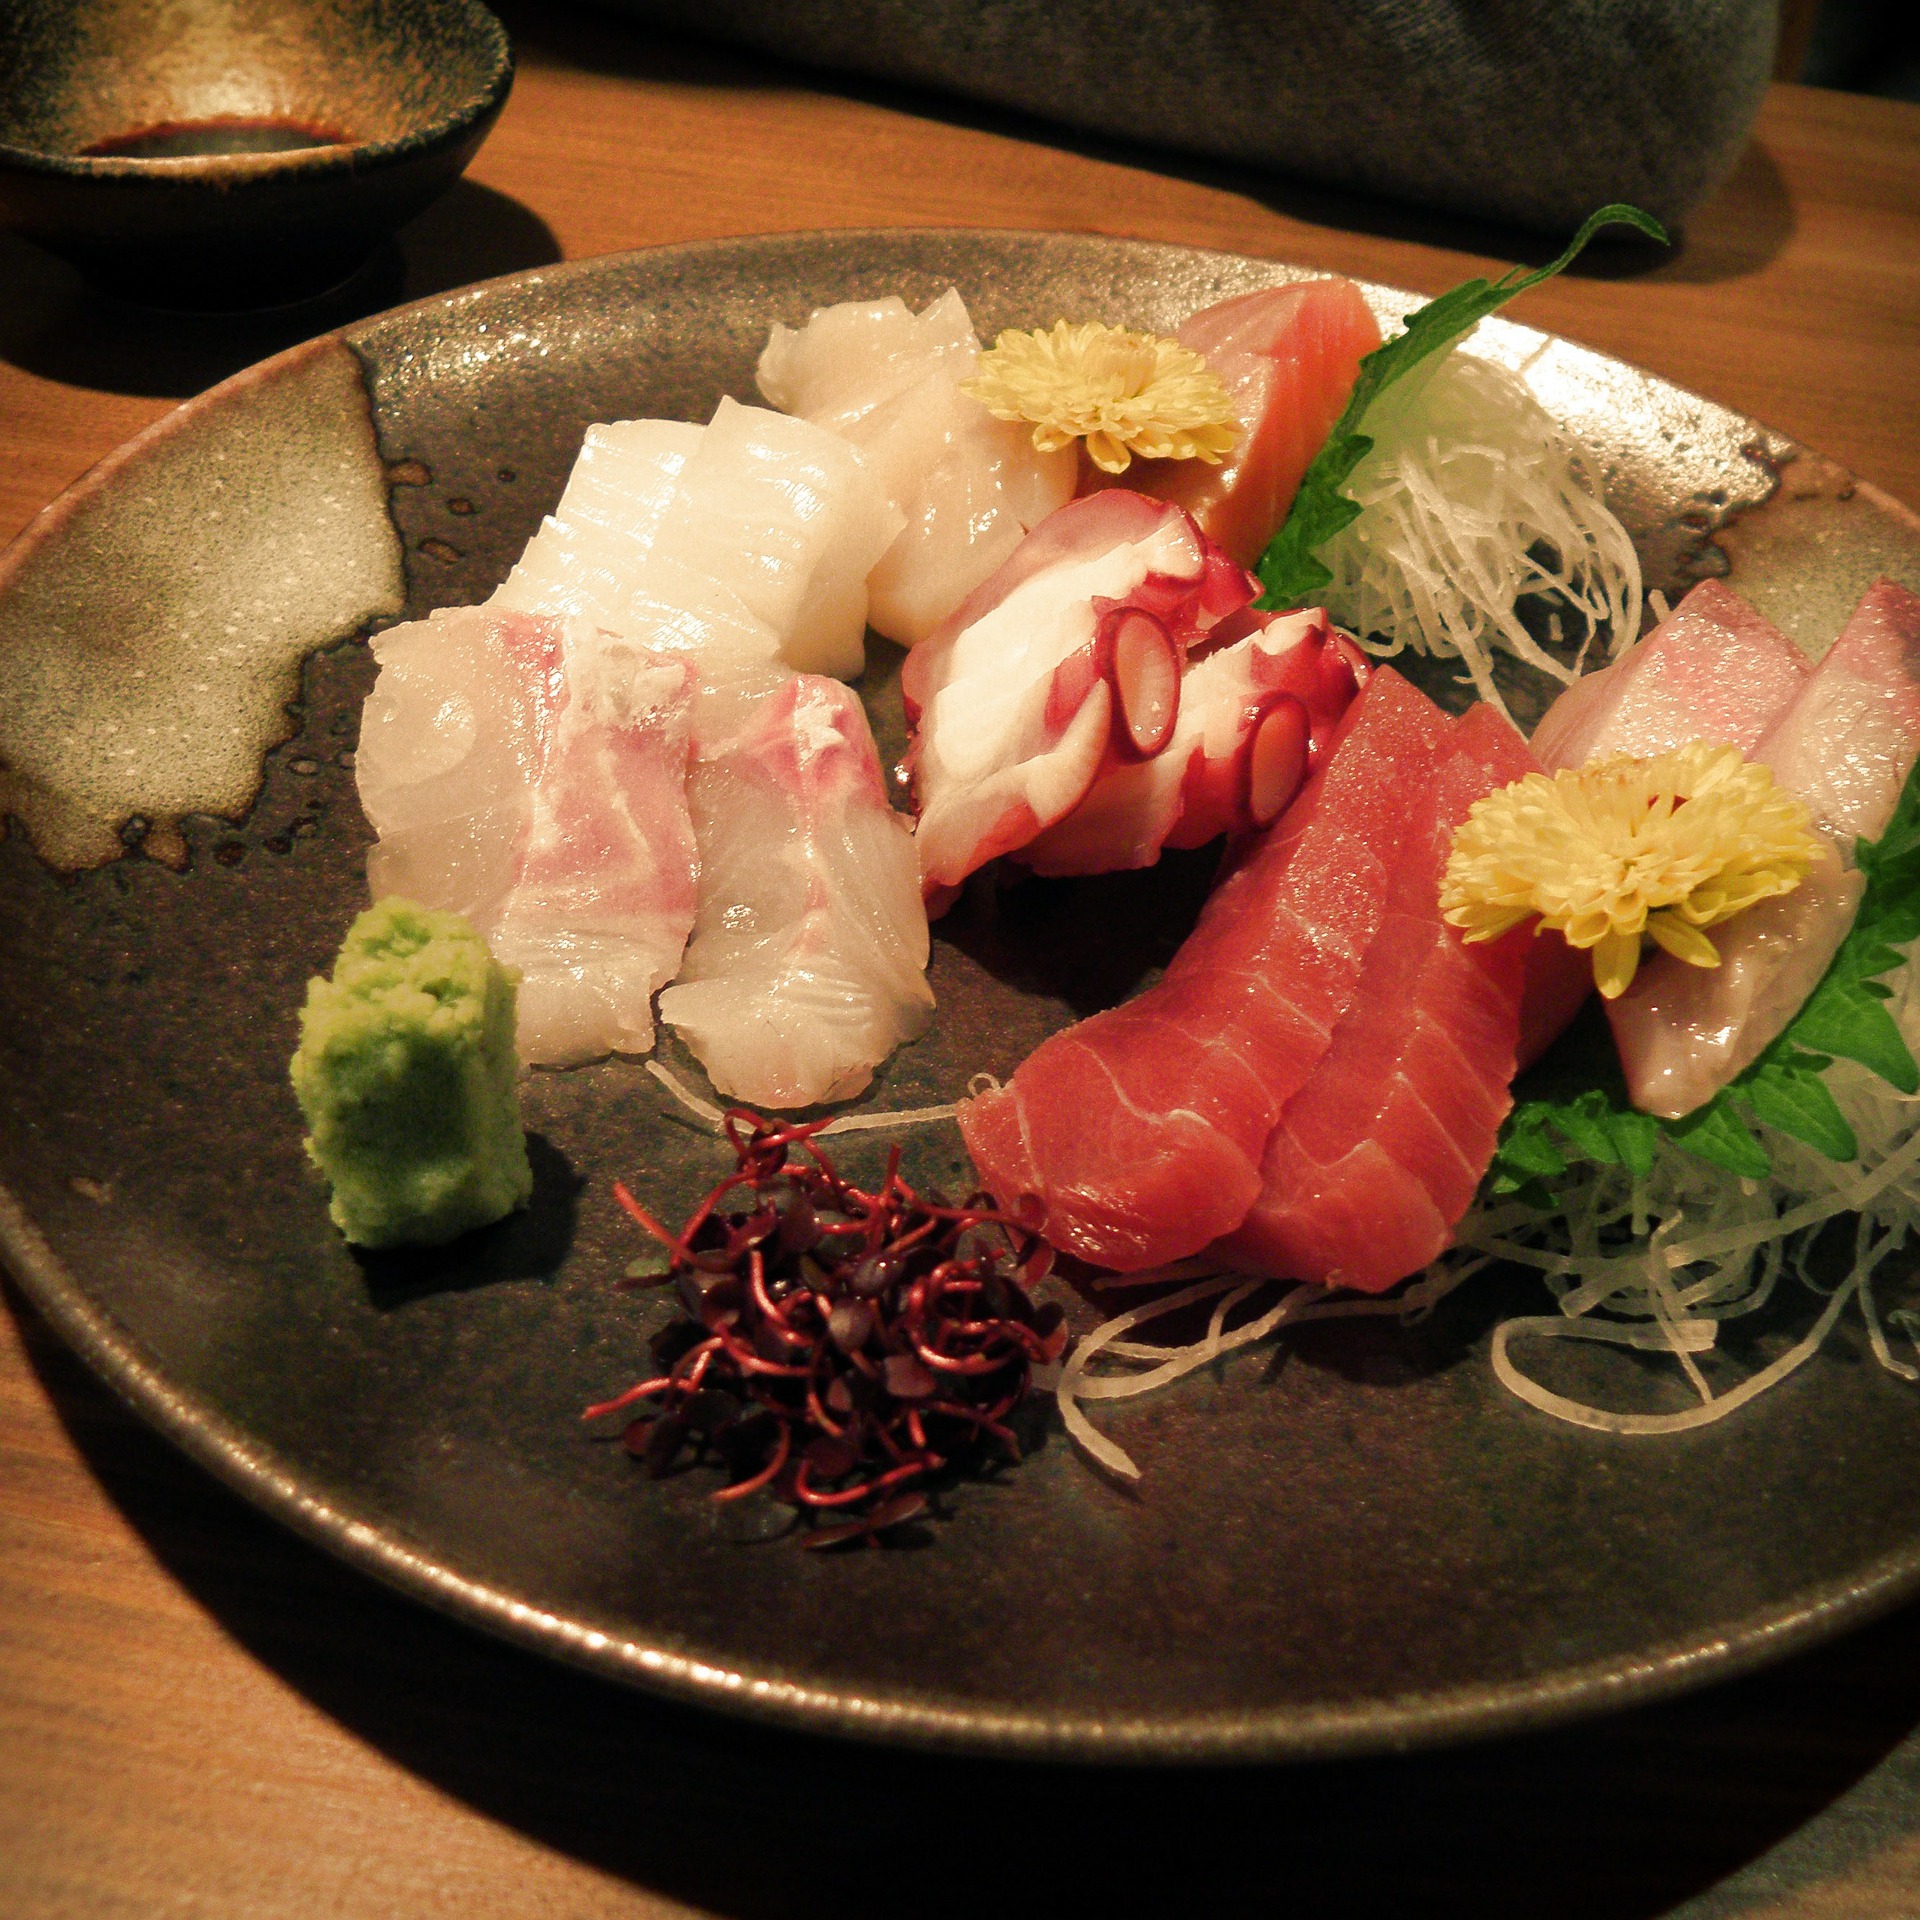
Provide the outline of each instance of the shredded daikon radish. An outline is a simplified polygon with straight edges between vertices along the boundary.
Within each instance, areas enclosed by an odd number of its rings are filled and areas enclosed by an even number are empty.
[[[1429,375],[1388,391],[1367,419],[1374,445],[1345,488],[1363,512],[1317,554],[1334,575],[1326,604],[1369,650],[1386,658],[1404,649],[1461,660],[1480,698],[1506,711],[1492,675],[1492,648],[1501,647],[1563,683],[1575,679],[1579,666],[1541,648],[1515,612],[1521,597],[1542,593],[1573,618],[1582,653],[1601,634],[1614,653],[1638,635],[1642,595],[1640,564],[1629,536],[1602,500],[1591,457],[1555,423],[1517,374],[1465,352],[1446,354]]]
[[[1471,1210],[1456,1235],[1460,1249],[1538,1268],[1555,1295],[1559,1314],[1510,1320],[1496,1330],[1491,1364],[1502,1384],[1534,1407],[1571,1423],[1618,1434],[1670,1434],[1719,1420],[1786,1378],[1814,1354],[1856,1298],[1876,1360],[1896,1377],[1920,1382],[1920,1367],[1893,1354],[1873,1295],[1874,1272],[1920,1222],[1920,1098],[1903,1094],[1862,1066],[1836,1059],[1824,1078],[1860,1142],[1859,1160],[1841,1165],[1780,1133],[1765,1131],[1774,1173],[1765,1181],[1736,1179],[1662,1140],[1650,1175],[1638,1181],[1620,1169],[1580,1164],[1556,1183],[1557,1212],[1546,1215],[1505,1202]],[[1519,1367],[1516,1342],[1570,1338],[1674,1355],[1701,1404],[1679,1413],[1637,1413],[1580,1402],[1549,1388]],[[1816,1294],[1827,1292],[1808,1269],[1814,1241],[1830,1221],[1855,1216],[1852,1263],[1801,1340],[1727,1390],[1714,1392],[1694,1356],[1716,1350],[1723,1327],[1766,1306],[1785,1272]],[[1920,972],[1910,960],[1889,977],[1892,1012],[1910,1048],[1920,1046]],[[1906,1331],[1916,1325],[1911,1307],[1889,1317]]]
[[[1477,1202],[1460,1223],[1454,1248],[1409,1285],[1387,1296],[1359,1296],[1294,1284],[1267,1310],[1229,1330],[1227,1318],[1266,1283],[1208,1272],[1199,1260],[1095,1283],[1103,1289],[1180,1283],[1176,1290],[1117,1314],[1083,1336],[1049,1380],[1068,1435],[1098,1464],[1128,1481],[1141,1477],[1137,1463],[1088,1419],[1083,1402],[1125,1400],[1169,1384],[1211,1361],[1286,1328],[1335,1317],[1390,1314],[1414,1323],[1463,1282],[1495,1262],[1536,1268],[1554,1296],[1558,1313],[1514,1318],[1495,1329],[1490,1364],[1500,1383],[1530,1406],[1572,1424],[1620,1435],[1671,1435],[1719,1421],[1779,1383],[1811,1359],[1856,1299],[1877,1361],[1901,1379],[1920,1382],[1920,1366],[1893,1353],[1886,1326],[1899,1328],[1920,1356],[1920,1308],[1904,1307],[1882,1318],[1873,1296],[1874,1273],[1920,1223],[1920,1096],[1905,1096],[1865,1068],[1839,1059],[1825,1079],[1859,1139],[1860,1159],[1840,1165],[1781,1134],[1765,1132],[1775,1171],[1769,1181],[1738,1179],[1663,1140],[1647,1177],[1589,1163],[1576,1166],[1560,1181],[1552,1214],[1509,1198]],[[1558,1339],[1673,1356],[1699,1403],[1678,1412],[1634,1412],[1593,1405],[1553,1390],[1520,1367],[1515,1348]],[[1695,1356],[1719,1353],[1722,1329],[1768,1305],[1785,1274],[1823,1301],[1808,1330],[1785,1351],[1725,1390],[1716,1391]],[[1808,1268],[1814,1242],[1829,1221],[1854,1216],[1853,1265],[1829,1291]],[[1183,1346],[1163,1346],[1121,1336],[1205,1299],[1215,1301],[1204,1336]],[[1889,976],[1890,1008],[1910,1048],[1920,1051],[1920,971],[1911,961]]]
[[[820,1130],[821,1135],[929,1124],[955,1119],[956,1107],[950,1104],[929,1107],[842,1114]],[[724,1129],[725,1111],[696,1093],[685,1081],[659,1061],[647,1061],[645,1070],[665,1087],[671,1095],[709,1129],[717,1133]]]

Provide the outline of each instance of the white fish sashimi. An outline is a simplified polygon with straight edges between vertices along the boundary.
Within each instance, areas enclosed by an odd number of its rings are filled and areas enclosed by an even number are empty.
[[[901,517],[855,451],[841,438],[808,422],[725,399],[680,477],[680,490],[658,529],[652,553],[729,587],[748,611],[778,634],[783,658],[793,669],[851,676],[862,670],[867,612],[866,576],[901,528]]]
[[[677,969],[696,910],[696,853],[687,800],[691,674],[683,661],[646,652],[580,623],[476,607],[449,611],[375,637],[381,672],[364,710],[355,770],[364,811],[379,837],[367,860],[371,891],[458,912],[489,940],[499,958],[523,971],[517,1049],[527,1063],[564,1065],[613,1050],[642,1051],[652,1044],[651,994]]]
[[[519,969],[518,1048],[523,1061],[548,1065],[575,1064],[610,1052],[648,1052],[654,1043],[652,995],[677,972],[695,918],[697,855],[688,802],[691,675],[684,662],[661,658],[573,625],[567,629],[567,696],[538,785],[520,870],[490,937],[496,958]]]
[[[656,419],[590,428],[566,491],[493,600],[503,608],[580,617],[645,647],[676,646],[695,654],[703,689],[718,691],[744,675],[760,693],[794,669],[856,674],[863,665],[867,574],[900,529],[900,517],[852,448],[822,427],[726,399],[707,427]],[[695,716],[701,732],[723,732],[733,715]]]
[[[643,419],[590,427],[561,499],[492,600],[494,604],[529,612],[576,615],[616,631],[625,631],[623,616],[634,582],[642,572],[659,527],[679,493],[682,473],[698,449],[706,429],[690,423]]]
[[[552,744],[555,717],[563,700],[563,634],[561,621],[464,607],[387,630],[371,641],[380,672],[364,708],[354,770],[362,807],[379,839],[367,858],[372,896],[397,895],[460,914],[482,931],[493,924],[519,870],[532,820],[532,796]]]
[[[1072,447],[1042,455],[1024,425],[998,420],[959,387],[977,371],[980,345],[958,291],[950,290],[916,317],[897,298],[870,304],[847,303],[817,311],[802,330],[775,326],[756,375],[762,392],[774,405],[831,429],[856,447],[904,519],[904,526],[868,577],[869,620],[877,631],[903,645],[918,644],[1007,559],[1024,534],[1074,496],[1079,458]]]
[[[693,812],[701,850],[701,905],[684,972],[660,998],[660,1014],[682,1034],[721,1094],[767,1108],[845,1099],[861,1091],[892,1048],[924,1031],[934,1004],[924,973],[930,945],[911,831],[888,804],[874,744],[858,697],[832,680],[803,674],[763,701],[729,747],[698,765],[692,785]]]

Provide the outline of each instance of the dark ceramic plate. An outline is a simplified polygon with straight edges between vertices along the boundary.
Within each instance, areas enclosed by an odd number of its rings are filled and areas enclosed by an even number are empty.
[[[473,1622],[624,1680],[743,1713],[905,1742],[1113,1759],[1293,1755],[1403,1746],[1583,1713],[1748,1666],[1861,1618],[1920,1585],[1920,1393],[1887,1377],[1851,1331],[1744,1416],[1667,1444],[1613,1440],[1549,1423],[1499,1392],[1486,1365],[1490,1326],[1537,1299],[1495,1279],[1464,1290],[1421,1329],[1346,1322],[1106,1417],[1148,1474],[1134,1495],[1103,1483],[1056,1433],[1016,1473],[956,1487],[917,1541],[893,1550],[809,1555],[713,1508],[703,1472],[654,1484],[579,1427],[581,1406],[636,1377],[661,1302],[612,1288],[637,1245],[607,1196],[619,1174],[671,1211],[716,1175],[717,1151],[632,1063],[532,1078],[539,1189],[531,1214],[440,1257],[361,1263],[329,1228],[284,1076],[299,998],[362,900],[363,826],[348,764],[371,667],[365,625],[487,593],[555,500],[586,423],[643,413],[703,418],[723,392],[745,396],[768,325],[841,298],[963,290],[983,330],[1089,312],[1164,327],[1204,300],[1294,276],[1286,267],[1171,248],[1065,236],[885,232],[723,242],[535,272],[372,320],[251,372],[182,409],[74,488],[0,564],[0,802],[16,823],[0,851],[0,1248],[39,1308],[139,1410],[247,1496],[363,1568]],[[1849,477],[1727,412],[1590,352],[1496,323],[1485,341],[1598,447],[1656,587],[1720,568],[1815,651],[1873,572],[1920,580],[1920,524]],[[1004,1074],[1046,1030],[1131,988],[1169,952],[1207,877],[1191,860],[1129,881],[1030,885],[963,909],[935,942],[936,1032],[888,1064],[872,1105],[947,1099],[980,1069]],[[955,1133],[917,1132],[909,1159],[925,1179],[964,1179]],[[868,691],[890,728],[884,661]]]

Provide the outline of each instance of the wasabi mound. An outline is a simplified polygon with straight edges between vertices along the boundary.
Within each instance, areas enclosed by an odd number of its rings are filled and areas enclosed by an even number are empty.
[[[308,1125],[307,1151],[332,1185],[331,1216],[349,1240],[367,1247],[444,1243],[527,1202],[533,1185],[515,1094],[515,975],[495,962],[484,941],[459,916],[388,897],[358,916],[345,937],[330,980],[314,977],[300,1017],[301,1043],[291,1063],[293,1085]]]

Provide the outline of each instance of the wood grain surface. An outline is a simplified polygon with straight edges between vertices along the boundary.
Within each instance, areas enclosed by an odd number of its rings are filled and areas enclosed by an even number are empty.
[[[1920,1914],[1920,1613],[1906,1612],[1775,1670],[1669,1705],[1458,1753],[1332,1767],[1128,1774],[921,1760],[734,1726],[628,1694],[498,1645],[389,1595],[259,1519],[119,1409],[9,1290],[0,1325],[0,1913],[14,1920],[75,1916],[930,1915],[1056,1913],[1387,1916],[1435,1901],[1489,1916],[1805,1918]],[[467,180],[326,308],[246,320],[148,316],[102,300],[26,244],[0,239],[0,537],[10,536],[80,471],[179,398],[316,327],[411,296],[555,259],[703,236],[824,226],[943,224],[1060,228],[1177,240],[1326,265],[1426,290],[1546,250],[1526,237],[1049,132],[966,106],[825,82],[548,8],[506,13],[522,58],[514,98]],[[1911,503],[1920,493],[1920,109],[1777,87],[1739,169],[1666,259],[1619,249],[1529,298],[1517,316],[1623,356],[1780,427]]]

